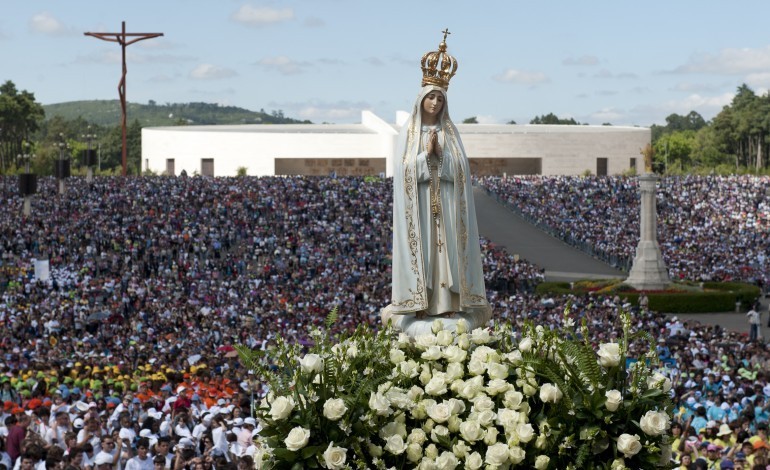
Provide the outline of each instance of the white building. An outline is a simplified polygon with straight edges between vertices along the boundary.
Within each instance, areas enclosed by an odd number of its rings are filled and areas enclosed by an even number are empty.
[[[190,175],[233,176],[243,167],[249,175],[327,175],[333,172],[339,175],[392,175],[392,157],[399,126],[387,123],[369,111],[363,111],[361,124],[345,125],[325,124],[184,126],[147,128],[142,129],[142,169],[177,176],[184,170]],[[633,167],[639,172],[643,169],[643,158],[639,152],[652,140],[649,128],[610,126],[457,124],[458,129],[469,157],[473,175],[511,174],[576,175],[588,171],[595,175],[620,174]],[[399,113],[398,121],[405,119],[405,113]]]

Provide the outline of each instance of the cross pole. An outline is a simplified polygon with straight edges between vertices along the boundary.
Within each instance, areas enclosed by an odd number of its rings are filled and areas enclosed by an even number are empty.
[[[127,72],[126,59],[126,47],[136,42],[147,39],[163,36],[163,33],[126,33],[125,20],[122,23],[122,31],[117,33],[103,33],[87,32],[83,35],[95,37],[102,40],[120,43],[122,51],[122,72],[121,79],[118,86],[121,108],[122,153],[122,176],[127,176],[127,128],[126,124],[127,120],[126,105],[126,76]]]

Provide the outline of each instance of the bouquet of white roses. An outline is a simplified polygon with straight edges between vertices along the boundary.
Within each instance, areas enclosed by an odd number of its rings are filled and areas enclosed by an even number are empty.
[[[577,331],[551,331],[528,324],[517,342],[504,329],[466,331],[462,320],[455,331],[444,330],[440,319],[434,323],[432,333],[412,338],[387,331],[375,334],[362,331],[335,346],[316,345],[315,351],[291,361],[291,354],[281,354],[278,364],[293,381],[275,385],[259,412],[265,428],[259,436],[267,459],[258,461],[288,468],[300,462],[304,468],[334,468],[504,469],[514,467],[544,469],[589,468],[638,469],[659,467],[669,462],[665,452],[671,405],[666,393],[671,383],[652,372],[654,358],[643,358],[626,370],[627,333],[616,343],[601,344],[597,352],[588,342],[575,339]],[[291,349],[283,342],[277,350]],[[361,380],[351,384],[351,376]]]

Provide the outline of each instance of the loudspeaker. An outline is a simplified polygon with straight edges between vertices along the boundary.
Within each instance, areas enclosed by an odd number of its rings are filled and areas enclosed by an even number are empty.
[[[86,150],[85,151],[85,166],[92,167],[97,165],[97,151],[94,149],[88,149]]]
[[[19,175],[19,193],[23,196],[30,196],[36,194],[37,190],[37,175],[33,173],[23,173]]]
[[[55,161],[55,175],[57,179],[62,179],[70,177],[70,159],[59,159]]]

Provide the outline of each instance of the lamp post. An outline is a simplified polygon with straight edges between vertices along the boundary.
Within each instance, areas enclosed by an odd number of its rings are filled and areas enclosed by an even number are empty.
[[[58,180],[59,195],[64,195],[66,189],[65,184],[65,179],[70,176],[70,160],[65,157],[65,150],[69,148],[62,133],[59,134],[60,141],[55,146],[59,148],[59,158],[56,162],[55,175]]]
[[[24,199],[22,212],[25,217],[29,217],[31,213],[31,199],[37,190],[37,186],[36,175],[30,171],[30,163],[31,159],[36,158],[34,154],[25,153],[17,155],[17,159],[25,164],[25,171],[19,175],[19,190]],[[25,142],[25,146],[29,152],[30,144]]]
[[[82,138],[86,139],[87,143],[87,149],[85,155],[85,164],[87,167],[87,182],[91,183],[93,179],[93,168],[97,163],[96,151],[92,149],[92,140],[96,138],[97,136],[91,133],[91,126],[88,126],[88,133],[81,136]]]

